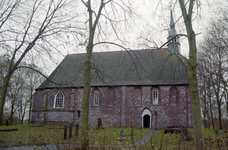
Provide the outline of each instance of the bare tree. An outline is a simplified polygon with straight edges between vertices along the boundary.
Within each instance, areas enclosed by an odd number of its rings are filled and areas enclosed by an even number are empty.
[[[102,36],[102,32],[101,28],[102,24],[100,21],[101,19],[109,22],[117,38],[119,38],[118,34],[118,30],[116,26],[116,23],[118,23],[126,19],[126,14],[130,15],[131,14],[131,10],[129,8],[127,3],[123,1],[118,2],[114,0],[100,0],[100,2],[93,2],[90,0],[86,1],[82,0],[83,3],[87,9],[89,18],[88,17],[89,35],[87,46],[86,49],[87,53],[86,54],[86,59],[84,65],[84,90],[83,94],[82,115],[82,126],[81,131],[82,137],[81,148],[84,149],[88,149],[89,145],[88,128],[89,107],[90,87],[91,80],[92,76],[91,69],[91,62],[92,52],[95,45],[104,44],[113,44],[115,43],[105,41],[105,40]],[[95,35],[97,35],[99,40],[95,41],[98,43],[94,43],[94,39]],[[98,27],[99,29],[97,34],[96,32],[96,28]],[[111,12],[107,10],[110,8]],[[123,13],[119,13],[121,12],[119,10],[123,11]],[[114,20],[118,18],[120,20]],[[120,45],[116,44],[114,44],[118,46]],[[97,6],[99,7],[94,7]]]
[[[207,64],[207,56],[203,54],[206,52],[206,51],[202,53],[201,51],[198,53],[198,73],[198,85],[199,89],[200,99],[202,103],[202,109],[204,117],[204,124],[206,121],[206,117],[207,119],[207,126],[210,128],[211,123],[214,130],[215,129],[214,114],[214,108],[215,110],[214,101],[215,94],[214,96],[213,90],[211,86],[210,73],[210,68]],[[200,49],[201,50],[201,46]]]
[[[191,95],[192,111],[193,120],[194,136],[194,141],[195,149],[200,150],[204,149],[203,138],[203,134],[202,129],[200,103],[198,90],[197,81],[197,72],[196,74],[197,68],[197,54],[196,39],[196,35],[193,29],[192,24],[192,16],[193,12],[194,0],[190,0],[186,4],[184,0],[179,0],[179,2],[184,20],[187,32],[188,41],[189,45],[189,60],[188,64],[189,74],[189,79]]]
[[[207,81],[208,79],[207,86],[210,86],[210,91],[214,96],[216,107],[218,112],[219,128],[222,129],[222,105],[224,105],[226,100],[227,84],[228,80],[227,79],[227,73],[228,69],[227,60],[228,62],[227,55],[227,42],[228,40],[226,34],[227,36],[228,31],[226,27],[227,25],[227,18],[224,14],[222,18],[222,19],[217,20],[215,21],[211,21],[210,25],[208,27],[207,33],[200,45],[200,58],[199,62],[201,66],[202,63],[206,64],[204,66],[199,68],[200,72],[199,76],[203,76]]]
[[[44,53],[44,52],[48,54],[51,59],[51,49],[57,50],[56,43],[60,42],[64,42],[64,40],[61,40],[61,33],[66,33],[72,30],[76,34],[77,27],[72,27],[70,23],[74,17],[64,12],[68,9],[64,9],[69,5],[73,5],[73,3],[66,0],[36,0],[32,1],[22,0],[12,0],[10,1],[2,1],[1,4],[2,12],[0,18],[0,23],[1,27],[0,30],[1,34],[0,38],[0,46],[3,48],[4,52],[10,55],[10,59],[9,66],[3,80],[3,84],[1,92],[0,103],[0,126],[2,123],[3,113],[3,109],[8,88],[11,77],[20,64],[27,56],[36,54],[36,57],[38,57]],[[25,14],[23,15],[17,15],[19,14]],[[78,33],[81,31],[77,31]]]
[[[31,118],[31,111],[32,107],[33,95],[35,91],[35,88],[42,82],[44,78],[41,78],[44,76],[42,76],[38,73],[32,70],[28,69],[26,71],[26,75],[27,79],[26,81],[28,89],[28,94],[29,100],[28,98],[29,112],[28,121],[30,124]],[[42,72],[40,68],[39,69],[36,65],[32,64],[34,65],[29,65],[30,67],[40,71],[41,72]]]
[[[10,117],[9,119],[11,124],[13,124],[13,116],[17,109],[19,109],[19,103],[23,98],[23,94],[24,90],[23,87],[25,83],[23,78],[22,77],[22,72],[16,71],[18,72],[14,74],[11,78],[12,78],[10,83],[9,84],[8,90],[7,97],[8,100],[7,100],[10,104]]]

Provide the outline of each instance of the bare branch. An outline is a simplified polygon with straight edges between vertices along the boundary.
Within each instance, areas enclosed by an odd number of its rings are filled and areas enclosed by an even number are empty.
[[[95,43],[93,46],[95,47],[96,45],[105,44],[110,44],[115,45],[122,48],[126,50],[132,50],[130,48],[126,48],[121,45],[118,44],[113,42],[97,42],[99,43]]]
[[[185,34],[178,34],[176,35],[166,42],[161,46],[157,49],[160,49],[164,47],[164,46],[174,39],[179,36],[184,36],[188,38],[189,37]]]
[[[15,2],[10,10],[10,11],[7,15],[6,17],[2,18],[5,13],[6,13],[11,6],[10,4],[8,7],[8,9],[7,7],[1,15],[0,17],[1,19],[2,17],[1,22],[0,29],[2,27],[5,22],[6,22],[13,12],[18,4],[20,3],[20,0]]]
[[[24,68],[29,69],[34,71],[38,73],[44,77],[45,78],[52,83],[53,83],[60,86],[64,84],[60,84],[53,81],[48,78],[48,77],[38,70],[31,67],[25,66],[19,66],[15,69]]]
[[[188,11],[189,19],[192,19],[192,15],[193,7],[193,1],[195,0],[190,0],[189,8]]]
[[[83,0],[81,0],[84,5],[88,8],[88,4]]]

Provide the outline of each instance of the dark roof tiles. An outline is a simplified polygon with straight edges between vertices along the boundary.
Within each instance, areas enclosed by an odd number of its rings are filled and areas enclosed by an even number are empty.
[[[182,56],[170,55],[166,49],[162,49],[160,50],[142,50],[126,51],[104,52],[97,52],[92,54],[91,62],[92,72],[93,73],[92,77],[91,86],[100,86],[139,85],[155,85],[188,84],[188,72],[187,68],[180,59],[184,59],[184,62],[188,60]],[[83,87],[84,83],[84,68],[85,54],[71,54],[66,56],[64,60],[60,64],[48,78],[55,83],[53,83],[47,80],[42,83],[37,89],[47,88],[68,87]]]

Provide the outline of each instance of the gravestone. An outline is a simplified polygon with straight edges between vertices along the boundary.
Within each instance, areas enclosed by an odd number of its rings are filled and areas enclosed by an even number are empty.
[[[69,126],[69,138],[72,138],[72,123],[70,123]]]
[[[122,134],[119,136],[124,137],[125,137],[124,132],[124,130],[121,130],[120,134]]]
[[[67,126],[65,124],[64,129],[64,139],[68,138],[67,137]]]
[[[181,122],[180,124],[180,129],[181,127],[180,131],[181,129],[182,140],[184,143],[184,134],[183,130],[184,132],[183,127]]]
[[[187,139],[187,141],[189,141],[188,132],[187,133],[187,128],[186,126],[185,135]]]
[[[101,118],[98,118],[98,129],[104,128],[102,126],[102,122]]]
[[[75,135],[78,136],[79,125],[80,124],[76,123],[76,131]]]
[[[118,138],[118,141],[122,141],[126,139],[124,130],[121,130],[120,135],[122,137]]]
[[[134,129],[131,129],[131,132],[129,136],[133,136],[134,134]]]

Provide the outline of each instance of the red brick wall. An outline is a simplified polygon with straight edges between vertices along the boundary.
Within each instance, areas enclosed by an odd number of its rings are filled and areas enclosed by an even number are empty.
[[[187,104],[188,106],[188,126],[192,128],[192,121],[190,97],[189,86],[182,85],[184,86],[155,86],[157,87],[150,86],[133,86],[105,87],[101,87],[91,88],[90,104],[90,108],[89,117],[91,125],[97,126],[97,118],[101,117],[104,124],[108,126],[116,126],[114,127],[129,126],[137,127],[141,128],[143,119],[142,114],[145,109],[148,109],[151,113],[151,128],[163,128],[167,126],[174,125],[180,125],[180,121],[183,125],[187,125]],[[39,123],[44,122],[52,124],[53,123],[65,123],[72,122],[81,124],[81,118],[78,118],[78,111],[82,112],[82,106],[83,88],[76,88],[72,89],[68,88],[69,89],[52,89],[40,90],[36,91],[34,97],[32,117],[32,123]],[[54,109],[54,100],[55,96],[59,91],[63,92],[65,97],[64,102],[64,109]],[[159,97],[158,104],[154,105],[152,99],[152,92],[153,88],[157,88],[159,91]],[[94,93],[95,89],[99,91],[99,106],[94,106]],[[171,93],[175,90],[175,94]]]

